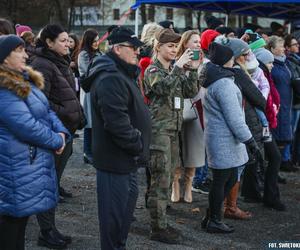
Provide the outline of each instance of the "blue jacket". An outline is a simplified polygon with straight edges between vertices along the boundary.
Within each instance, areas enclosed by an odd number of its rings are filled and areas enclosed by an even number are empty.
[[[292,103],[292,98],[291,77],[291,73],[288,68],[286,63],[275,59],[273,68],[271,72],[277,91],[278,90],[280,97],[280,108],[279,112],[277,116],[278,124],[276,128],[272,130],[272,134],[277,141],[286,142],[290,142],[292,139],[291,115]]]
[[[58,132],[70,135],[52,110],[50,110],[47,98],[40,90],[43,86],[43,79],[40,73],[28,68],[26,74],[19,73],[0,66],[0,165],[0,215],[8,215],[16,217],[22,217],[27,216],[45,211],[55,206],[58,199],[58,195],[56,175],[54,160],[54,151],[62,147],[63,141]]]

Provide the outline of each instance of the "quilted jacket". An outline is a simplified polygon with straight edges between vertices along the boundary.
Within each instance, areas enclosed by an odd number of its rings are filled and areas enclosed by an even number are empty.
[[[62,147],[63,143],[62,137],[57,132],[61,132],[69,136],[69,133],[49,106],[47,99],[40,89],[43,89],[43,79],[41,74],[29,68],[22,74],[0,65],[0,177],[0,215],[8,215],[16,217],[22,217],[27,216],[45,211],[55,206],[58,199],[58,195],[56,175],[54,161],[54,151]]]

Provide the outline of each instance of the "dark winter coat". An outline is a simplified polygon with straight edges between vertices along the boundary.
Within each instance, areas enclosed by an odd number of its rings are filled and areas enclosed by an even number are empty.
[[[272,128],[276,128],[277,126],[277,110],[279,109],[280,105],[280,97],[278,92],[275,86],[270,72],[266,66],[261,62],[258,63],[260,63],[260,67],[263,71],[265,76],[267,79],[269,83],[270,88],[270,92],[267,101],[266,112],[266,116],[269,123],[269,127]],[[276,108],[275,110],[274,106],[275,104]]]
[[[300,57],[296,54],[292,53],[287,56],[287,65],[291,73],[292,79],[291,78],[291,83],[293,91],[293,108],[298,109],[300,109]]]
[[[92,139],[94,167],[101,170],[123,174],[127,174],[131,172],[136,171],[138,164],[144,163],[148,161],[150,157],[149,147],[151,131],[151,120],[149,111],[147,107],[144,103],[143,98],[137,84],[138,66],[128,64],[111,52],[107,54],[96,58],[92,64],[88,76],[83,84],[91,94],[93,132]]]
[[[69,61],[64,58],[53,51],[47,49],[41,48],[35,49],[35,55],[31,64],[33,68],[39,71],[43,74],[45,81],[45,87],[43,91],[47,97],[51,107],[56,113],[65,126],[73,134],[80,127],[83,119],[83,113],[78,99],[76,95],[75,86],[75,81],[72,70],[71,70]]]
[[[265,112],[266,101],[262,94],[252,81],[250,77],[240,68],[236,67],[231,70],[234,72],[235,82],[239,87],[241,91],[244,98],[244,105],[246,122],[254,138],[258,144],[263,151],[262,136],[262,126],[260,121],[255,110],[255,108]]]
[[[292,102],[292,98],[291,77],[291,73],[286,64],[287,63],[275,59],[273,68],[271,72],[276,88],[279,91],[281,103],[279,112],[277,116],[278,123],[277,128],[273,129],[272,133],[275,139],[280,142],[290,142],[292,139],[292,131],[291,122],[292,114],[291,116]]]
[[[49,106],[48,100],[40,90],[44,86],[41,74],[27,67],[26,74],[22,74],[4,67],[0,65],[0,165],[0,215],[8,215],[16,217],[23,217],[42,212],[56,206],[58,195],[54,156],[54,151],[62,147],[63,141],[58,132],[69,134],[66,129]]]

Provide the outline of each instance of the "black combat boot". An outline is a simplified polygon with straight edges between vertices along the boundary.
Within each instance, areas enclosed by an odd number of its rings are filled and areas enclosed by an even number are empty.
[[[175,229],[168,225],[167,228],[163,229],[152,229],[150,233],[150,239],[152,240],[161,242],[169,244],[179,244],[181,240],[181,235],[179,231]]]
[[[50,230],[42,230],[39,235],[38,240],[38,246],[41,246],[46,247],[52,249],[66,249],[68,243],[60,238],[58,236],[54,230],[52,229]]]

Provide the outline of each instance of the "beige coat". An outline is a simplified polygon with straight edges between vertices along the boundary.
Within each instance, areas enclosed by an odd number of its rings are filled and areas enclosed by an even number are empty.
[[[182,151],[184,167],[190,168],[191,167],[199,167],[204,166],[205,162],[205,155],[204,138],[204,134],[198,115],[198,118],[194,120],[186,122],[183,122],[181,131],[182,139]],[[199,98],[195,97],[193,101],[197,100]]]

